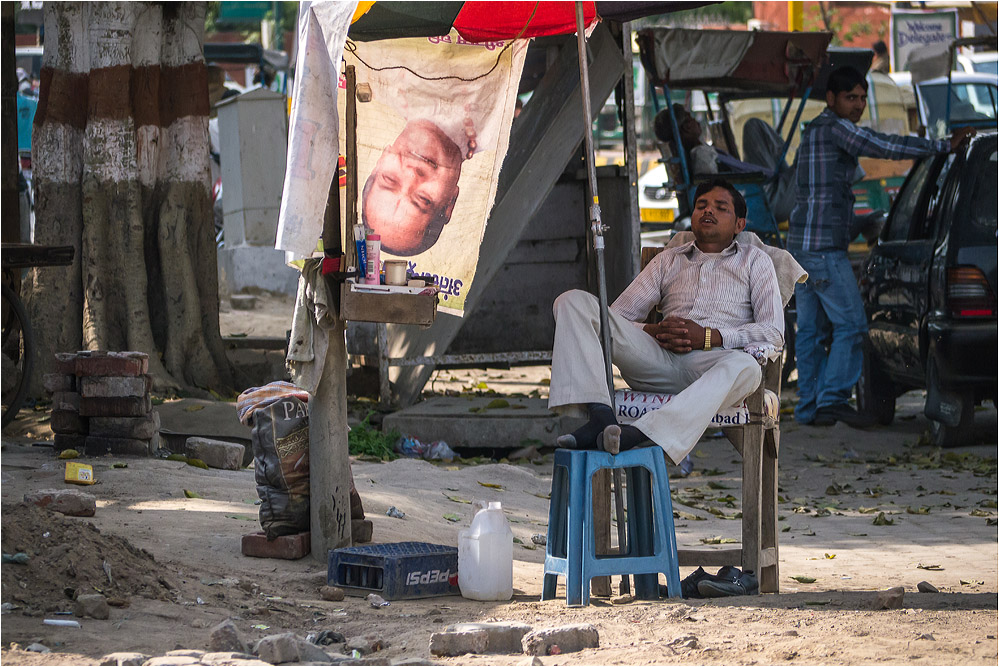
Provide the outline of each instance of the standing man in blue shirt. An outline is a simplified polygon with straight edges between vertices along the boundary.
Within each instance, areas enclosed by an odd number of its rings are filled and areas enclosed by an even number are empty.
[[[801,423],[826,426],[842,421],[854,427],[873,426],[873,419],[859,413],[847,403],[861,372],[863,338],[867,331],[865,311],[847,253],[854,218],[852,185],[860,156],[895,160],[910,159],[954,150],[975,132],[972,128],[961,128],[949,139],[933,141],[915,137],[882,134],[857,126],[867,104],[867,83],[865,77],[853,67],[841,67],[830,74],[826,92],[827,108],[805,127],[797,155],[797,197],[789,220],[788,249],[809,275],[808,281],[796,289],[798,396],[795,418]],[[831,342],[828,351],[824,348],[831,331]]]

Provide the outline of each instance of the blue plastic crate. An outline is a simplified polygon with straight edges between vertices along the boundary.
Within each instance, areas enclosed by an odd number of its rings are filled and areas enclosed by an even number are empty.
[[[457,547],[417,542],[396,543],[347,547],[328,551],[328,585],[341,587],[349,594],[365,596],[375,592],[387,600],[410,599],[459,594],[457,570]]]

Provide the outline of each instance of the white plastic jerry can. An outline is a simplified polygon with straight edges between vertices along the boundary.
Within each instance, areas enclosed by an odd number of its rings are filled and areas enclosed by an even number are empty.
[[[463,597],[476,600],[508,600],[512,598],[513,588],[512,560],[513,544],[513,534],[499,502],[489,502],[486,508],[476,513],[470,527],[459,532],[458,547],[458,584]]]

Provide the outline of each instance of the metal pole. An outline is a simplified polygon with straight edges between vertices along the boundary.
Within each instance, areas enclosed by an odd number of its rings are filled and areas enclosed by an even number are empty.
[[[582,105],[584,117],[584,147],[587,176],[588,192],[590,198],[589,215],[596,262],[601,334],[604,356],[604,362],[607,385],[612,409],[614,396],[613,377],[611,361],[611,337],[608,319],[608,304],[604,258],[604,227],[601,217],[594,162],[594,150],[592,136],[592,116],[590,106],[590,94],[582,2],[576,0],[575,5],[576,12],[577,46],[580,75]]]
[[[575,0],[577,38],[577,46],[580,75],[582,105],[584,117],[584,143],[588,190],[590,201],[589,212],[597,272],[597,280],[601,334],[608,395],[611,407],[614,408],[614,390],[611,358],[612,342],[609,324],[608,303],[604,257],[604,241],[603,232],[607,228],[602,224],[595,170],[594,147],[592,137],[592,115],[590,107],[590,93],[582,1]],[[621,507],[621,496],[622,476],[616,469],[612,475],[615,496],[618,500],[618,531],[619,547],[623,553],[626,548],[626,536]],[[630,589],[628,575],[623,576],[621,586],[622,592]],[[630,62],[630,48],[627,52],[629,63],[625,76],[632,77]],[[607,583],[608,589],[610,583],[608,577]]]

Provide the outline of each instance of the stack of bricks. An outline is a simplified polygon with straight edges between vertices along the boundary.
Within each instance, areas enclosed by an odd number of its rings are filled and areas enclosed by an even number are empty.
[[[159,414],[152,410],[150,395],[151,378],[148,374],[148,355],[138,352],[80,351],[82,352],[56,354],[56,373],[44,375],[44,388],[52,394],[51,423],[56,451],[72,449],[94,456],[109,454],[151,456],[159,447]]]

